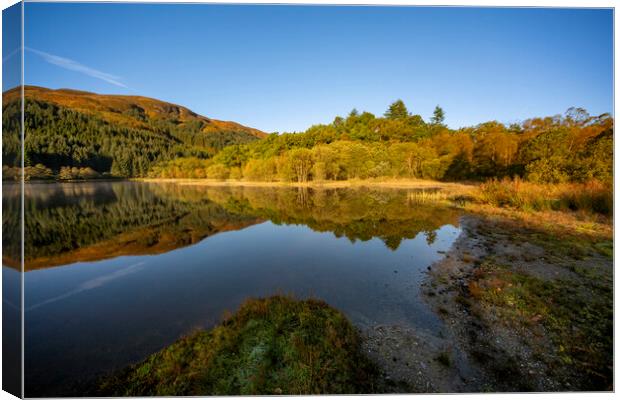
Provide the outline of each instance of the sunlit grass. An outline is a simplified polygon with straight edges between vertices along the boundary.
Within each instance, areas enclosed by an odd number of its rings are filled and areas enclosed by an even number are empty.
[[[613,187],[595,180],[583,183],[540,184],[527,182],[516,178],[517,179],[491,180],[480,185],[476,193],[477,199],[481,202],[500,207],[511,207],[525,211],[577,211],[607,215],[611,215],[613,208]]]

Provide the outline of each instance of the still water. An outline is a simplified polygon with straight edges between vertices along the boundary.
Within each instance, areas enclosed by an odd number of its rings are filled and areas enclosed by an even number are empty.
[[[288,293],[299,298],[318,297],[342,311],[361,329],[379,324],[401,324],[436,331],[441,323],[420,298],[420,284],[429,265],[442,258],[460,232],[457,210],[421,203],[417,192],[411,190],[258,188],[243,187],[223,188],[130,182],[26,185],[25,299],[25,383],[27,396],[50,396],[70,393],[72,388],[99,375],[140,360],[195,329],[211,327],[219,321],[225,311],[234,311],[246,298]],[[9,256],[19,242],[6,237],[3,276],[6,281],[19,278],[14,269],[18,264]],[[2,199],[9,204],[20,201],[15,192],[5,185]]]

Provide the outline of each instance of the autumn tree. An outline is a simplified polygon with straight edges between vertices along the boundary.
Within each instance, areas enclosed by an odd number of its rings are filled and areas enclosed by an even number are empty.
[[[294,171],[297,182],[307,182],[312,168],[313,162],[312,153],[309,149],[302,148],[291,150],[288,154],[289,161],[293,171]]]

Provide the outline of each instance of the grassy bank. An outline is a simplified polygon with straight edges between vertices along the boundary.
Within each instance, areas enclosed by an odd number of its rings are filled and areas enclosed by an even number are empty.
[[[476,195],[480,202],[500,207],[509,207],[524,211],[573,211],[599,214],[604,215],[611,215],[613,207],[613,187],[594,180],[583,183],[537,184],[515,179],[505,179],[503,180],[491,180],[479,186]]]
[[[467,211],[511,225],[515,231],[525,228],[536,231],[546,238],[542,244],[559,246],[570,254],[587,253],[590,249],[609,257],[613,257],[613,187],[596,181],[584,183],[549,184],[536,184],[515,180],[505,180],[501,181],[491,181],[481,185],[472,192],[472,197],[463,203],[463,208]],[[541,241],[532,236],[529,240]]]
[[[235,314],[225,319],[222,324],[208,331],[200,331],[183,338],[140,363],[129,367],[101,382],[98,394],[103,396],[194,395],[321,394],[368,393],[373,391],[375,369],[360,351],[360,339],[356,330],[341,313],[319,300],[296,301],[288,297],[275,296],[270,298],[247,300]]]

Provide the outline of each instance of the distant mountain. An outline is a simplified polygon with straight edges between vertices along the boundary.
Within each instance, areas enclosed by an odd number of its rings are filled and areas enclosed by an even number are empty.
[[[25,86],[25,118],[26,136],[25,159],[28,165],[42,164],[57,172],[62,166],[79,167],[90,167],[100,173],[107,172],[124,176],[144,176],[155,163],[183,156],[208,157],[227,145],[246,143],[266,137],[266,133],[234,122],[217,120],[202,116],[182,106],[150,98],[138,96],[104,95],[68,89],[55,90],[32,86]],[[19,144],[20,90],[16,88],[3,93],[3,153],[5,165],[15,165],[19,154]]]

